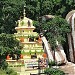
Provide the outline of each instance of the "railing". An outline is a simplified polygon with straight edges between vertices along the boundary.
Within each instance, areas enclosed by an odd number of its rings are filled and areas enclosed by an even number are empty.
[[[39,35],[35,32],[29,32],[31,33],[27,32],[23,32],[25,33],[14,33],[16,37],[17,36],[26,36],[34,34],[32,35],[36,36]]]

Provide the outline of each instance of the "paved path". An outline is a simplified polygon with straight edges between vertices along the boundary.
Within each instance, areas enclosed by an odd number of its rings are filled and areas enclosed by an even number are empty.
[[[66,75],[75,75],[75,64],[74,64],[70,62],[67,63],[67,64],[60,66],[60,69],[66,73]]]

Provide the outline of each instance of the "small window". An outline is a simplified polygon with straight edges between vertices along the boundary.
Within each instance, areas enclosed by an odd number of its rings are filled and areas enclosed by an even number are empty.
[[[34,40],[34,36],[29,36],[29,42],[33,42]]]
[[[24,33],[24,30],[23,31]]]
[[[31,59],[36,59],[37,57],[37,55],[31,55]]]
[[[30,21],[28,19],[28,27],[31,27]]]

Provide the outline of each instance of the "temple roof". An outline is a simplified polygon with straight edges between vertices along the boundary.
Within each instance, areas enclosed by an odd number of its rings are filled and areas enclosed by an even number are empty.
[[[33,21],[30,19],[26,17],[25,9],[24,8],[23,17],[20,18],[17,23],[18,25],[19,26],[14,29],[18,29],[18,27],[21,28],[31,28],[35,29],[35,27],[33,25]]]

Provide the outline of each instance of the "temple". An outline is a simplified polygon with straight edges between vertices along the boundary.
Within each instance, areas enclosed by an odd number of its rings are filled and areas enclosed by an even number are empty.
[[[15,35],[16,39],[20,41],[22,43],[20,43],[23,47],[21,51],[21,58],[24,59],[24,63],[27,64],[27,60],[30,64],[31,63],[34,61],[34,63],[37,59],[38,61],[38,58],[43,58],[43,54],[44,52],[42,44],[42,40],[36,31],[35,33],[34,31],[35,27],[33,25],[33,21],[25,16],[25,8],[24,11],[23,15],[24,15],[21,19],[20,17],[20,21],[19,19],[17,23],[17,27],[15,27],[15,28],[17,32],[16,34],[15,32]],[[27,65],[28,67],[30,66],[28,65]],[[31,64],[30,65],[31,67]]]

